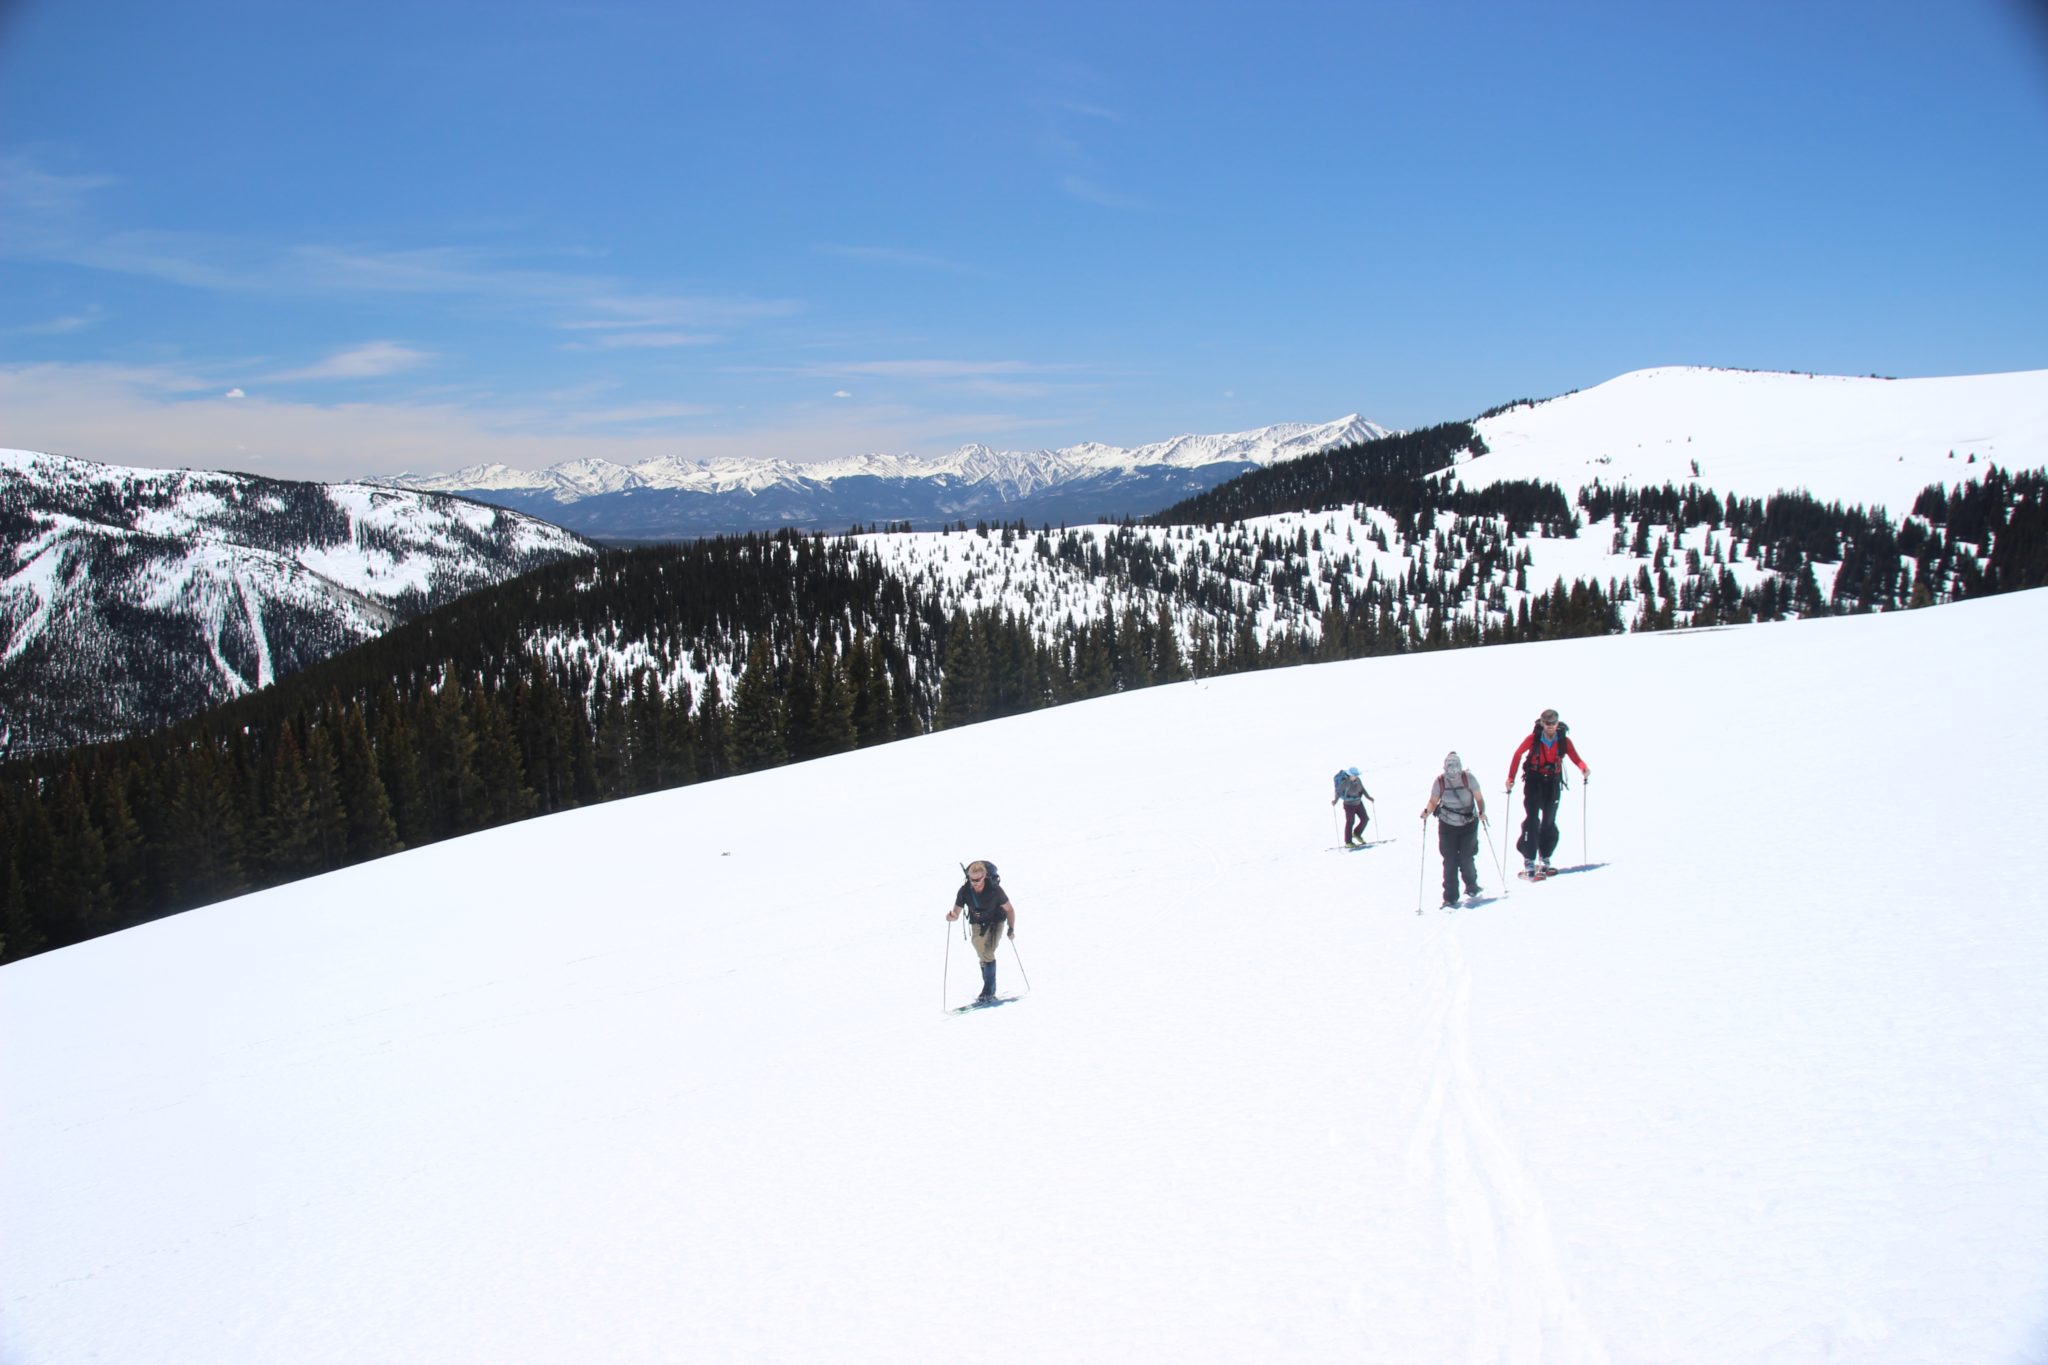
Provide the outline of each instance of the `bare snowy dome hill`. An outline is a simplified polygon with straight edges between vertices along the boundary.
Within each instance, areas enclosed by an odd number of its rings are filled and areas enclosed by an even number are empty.
[[[1683,367],[1644,369],[1550,401],[1514,405],[1472,423],[1490,454],[1455,465],[1456,476],[1469,488],[1513,478],[1554,483],[1570,494],[1595,482],[1641,486],[1697,484],[1720,493],[1757,497],[1800,488],[1822,501],[1884,508],[1895,518],[1906,515],[1923,487],[1981,477],[1990,463],[2012,471],[2048,467],[2048,370],[1907,380]]]

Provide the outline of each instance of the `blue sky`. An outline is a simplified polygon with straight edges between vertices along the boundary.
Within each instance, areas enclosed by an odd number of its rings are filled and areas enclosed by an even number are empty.
[[[498,461],[939,454],[970,440],[1011,448],[1145,441],[1348,414],[1406,428],[1675,362],[1902,376],[2048,368],[2048,21],[2021,0],[1654,4],[851,4],[730,6],[351,0],[351,4],[0,0],[0,442],[122,463],[188,465],[321,478]]]

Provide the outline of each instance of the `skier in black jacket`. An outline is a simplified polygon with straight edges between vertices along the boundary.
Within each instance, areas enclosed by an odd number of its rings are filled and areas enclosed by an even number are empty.
[[[970,936],[980,962],[983,984],[978,1000],[986,1001],[995,998],[996,952],[1005,933],[1014,940],[1016,921],[1016,910],[987,862],[978,860],[968,864],[966,881],[956,894],[955,902],[946,917],[948,921],[957,920],[964,911],[968,917]]]

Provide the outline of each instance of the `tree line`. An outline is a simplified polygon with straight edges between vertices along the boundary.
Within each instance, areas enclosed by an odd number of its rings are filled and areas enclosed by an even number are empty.
[[[197,719],[125,742],[84,747],[0,767],[0,957],[10,960],[233,895],[512,821],[1125,690],[1221,673],[1392,653],[1916,604],[2048,584],[2048,481],[1994,470],[1957,490],[1928,489],[1905,522],[1792,494],[1756,501],[1689,488],[1585,489],[1576,509],[1535,484],[1469,492],[1404,475],[1407,491],[1385,515],[1409,551],[1390,573],[1324,543],[1322,530],[1227,525],[1221,532],[996,527],[1001,539],[1123,596],[1121,609],[1049,622],[1017,609],[968,605],[890,573],[855,539],[782,532],[649,547],[558,563],[471,595]],[[1616,545],[1648,560],[1633,580],[1530,586],[1526,533],[1567,534],[1579,517],[1617,520]],[[1678,526],[1711,527],[1706,548],[1672,549]],[[1738,561],[1777,569],[1745,590],[1733,570]],[[1836,564],[1832,594],[1821,593],[1814,566]],[[1377,520],[1364,533],[1385,551],[1386,532]]]

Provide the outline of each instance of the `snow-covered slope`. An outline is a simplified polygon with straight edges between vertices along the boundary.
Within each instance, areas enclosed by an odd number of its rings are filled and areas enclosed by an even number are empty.
[[[2048,723],[2028,684],[2048,665],[2048,593],[2031,592],[1917,612],[1407,656],[1159,688],[497,830],[210,908],[0,968],[1,1352],[9,1362],[746,1360],[2029,1362],[2048,1344],[2048,928],[2024,861],[2048,802],[2023,776],[1974,801],[1988,771],[2024,775],[2048,762]],[[1415,815],[1446,749],[1459,749],[1489,786],[1496,849],[1514,814],[1499,790],[1510,752],[1542,705],[1560,706],[1597,780],[1566,795],[1562,876],[1536,887],[1484,874],[1492,903],[1417,915],[1437,854]],[[938,1011],[972,991],[970,957],[940,919],[966,857],[998,859],[1021,920],[1002,983],[1034,988],[1022,1003],[955,1019]],[[1361,765],[1389,844],[1335,852],[1327,774]]]
[[[1533,405],[1518,405],[1474,424],[1492,454],[1457,466],[1460,479],[1473,488],[1507,478],[1552,481],[1571,493],[1596,480],[1640,486],[1696,483],[1705,488],[1752,498],[1801,488],[1824,501],[1885,507],[1895,519],[1907,513],[1923,487],[1981,476],[1987,462],[2012,470],[2048,467],[2048,370],[1944,378],[1883,379],[1695,368],[1659,368],[1627,374],[1587,390]]]
[[[0,699],[0,753],[56,748],[149,728],[247,692],[463,593],[564,556],[592,554],[589,544],[551,524],[461,499],[356,484],[322,485],[198,471],[133,469],[32,452],[0,450]]]

